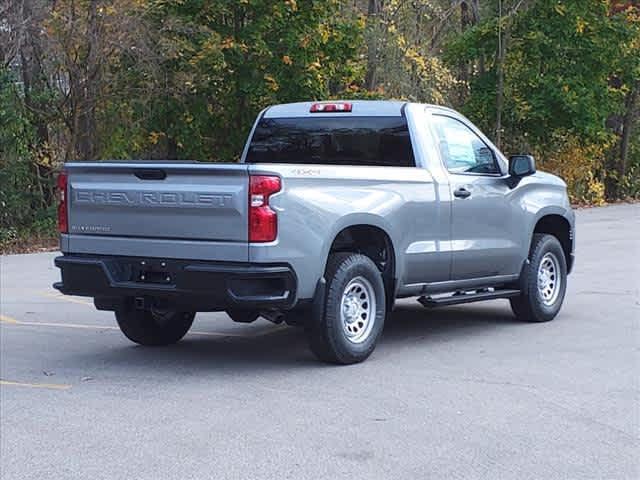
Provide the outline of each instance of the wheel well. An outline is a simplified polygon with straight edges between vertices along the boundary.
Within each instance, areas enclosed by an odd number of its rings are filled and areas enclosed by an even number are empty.
[[[572,234],[569,222],[563,217],[559,215],[548,215],[539,219],[534,229],[534,233],[543,233],[555,236],[561,244],[564,252],[568,268],[571,269]]]
[[[355,252],[368,256],[376,265],[382,273],[388,300],[392,303],[395,295],[395,255],[392,242],[388,234],[380,228],[370,225],[355,225],[346,228],[339,232],[332,244],[330,249],[329,254],[339,252]]]

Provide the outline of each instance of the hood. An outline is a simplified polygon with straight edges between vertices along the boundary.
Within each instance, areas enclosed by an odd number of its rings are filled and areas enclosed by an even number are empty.
[[[566,182],[558,176],[546,172],[538,171],[532,176],[539,179],[543,182],[549,184],[557,185],[566,188],[567,186]]]

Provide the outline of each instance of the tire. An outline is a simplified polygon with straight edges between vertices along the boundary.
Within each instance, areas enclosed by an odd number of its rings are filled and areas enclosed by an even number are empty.
[[[307,330],[311,350],[322,361],[338,364],[351,364],[364,361],[373,351],[383,329],[386,312],[385,290],[381,273],[371,259],[364,255],[352,253],[337,253],[330,256],[327,265],[325,276],[327,282],[323,313],[312,320]]]
[[[149,310],[138,310],[128,306],[115,311],[116,320],[119,326],[124,335],[130,340],[141,345],[150,346],[162,346],[174,344],[181,340],[191,327],[195,316],[195,312],[175,312],[171,311],[165,312],[153,312]]]
[[[567,268],[565,255],[561,245],[556,237],[546,234],[534,234],[529,256],[529,261],[523,268],[520,279],[520,285],[521,295],[510,300],[511,307],[514,314],[518,319],[529,322],[546,322],[554,319],[560,310],[565,296],[567,283]],[[539,274],[541,279],[539,285]],[[543,272],[539,273],[542,267]]]

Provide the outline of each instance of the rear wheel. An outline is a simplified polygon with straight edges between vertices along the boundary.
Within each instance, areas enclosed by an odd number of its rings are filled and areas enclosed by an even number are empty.
[[[130,340],[136,343],[147,346],[160,346],[173,344],[181,340],[191,327],[195,316],[195,312],[180,312],[164,310],[138,310],[129,305],[116,310],[115,314],[118,325],[125,336]]]
[[[563,249],[557,238],[547,234],[535,234],[533,240],[530,252],[528,265],[524,267],[520,281],[521,295],[510,300],[512,310],[516,317],[522,320],[532,322],[543,322],[552,320],[558,313],[562,305],[566,291],[567,279],[567,267]]]
[[[312,350],[319,359],[332,363],[349,364],[363,361],[373,352],[384,325],[385,313],[385,291],[382,276],[379,270],[369,257],[353,253],[338,253],[330,256],[325,275],[327,283],[324,305],[324,315],[320,318],[314,318],[308,328],[309,341]]]

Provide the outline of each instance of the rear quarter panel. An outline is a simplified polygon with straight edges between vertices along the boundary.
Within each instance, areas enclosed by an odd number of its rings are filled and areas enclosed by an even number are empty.
[[[379,227],[389,235],[393,243],[397,278],[403,279],[406,267],[404,254],[410,243],[420,236],[416,232],[431,231],[430,238],[439,238],[438,203],[432,177],[425,169],[405,167],[364,167],[309,165],[254,164],[249,166],[251,174],[276,174],[282,177],[282,191],[271,197],[270,204],[278,213],[278,239],[270,244],[250,244],[249,255],[250,262],[286,262],[292,265],[298,277],[298,298],[312,298],[318,279],[323,275],[331,244],[340,231],[349,226],[363,224]]]

